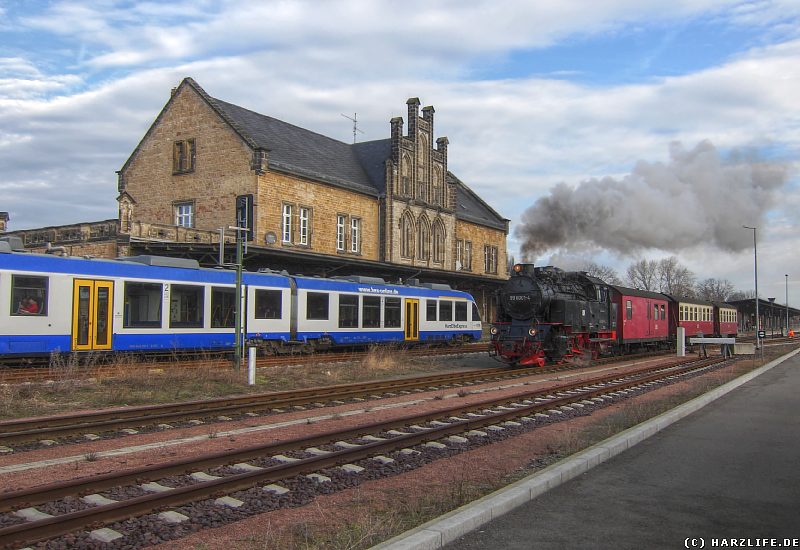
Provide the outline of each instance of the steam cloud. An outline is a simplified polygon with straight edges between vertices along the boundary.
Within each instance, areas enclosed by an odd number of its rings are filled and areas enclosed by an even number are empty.
[[[705,140],[687,152],[679,142],[670,144],[670,160],[667,164],[638,161],[632,173],[619,180],[609,177],[584,181],[574,189],[561,182],[551,189],[550,195],[539,199],[522,214],[522,223],[515,232],[522,242],[521,250],[524,256],[538,256],[546,251],[560,248],[589,249],[600,248],[628,255],[647,248],[673,252],[704,244],[735,253],[752,246],[752,240],[741,226],[759,224],[763,216],[774,203],[788,176],[786,165],[758,161],[738,153],[728,160],[722,159],[712,143]]]

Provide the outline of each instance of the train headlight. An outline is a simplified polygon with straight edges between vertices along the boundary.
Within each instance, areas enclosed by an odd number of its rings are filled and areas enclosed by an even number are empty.
[[[537,334],[537,330],[534,328],[530,328],[528,332],[529,335],[533,337],[534,336]]]
[[[491,335],[496,335],[498,334],[498,330],[497,327],[492,327],[490,330]]]

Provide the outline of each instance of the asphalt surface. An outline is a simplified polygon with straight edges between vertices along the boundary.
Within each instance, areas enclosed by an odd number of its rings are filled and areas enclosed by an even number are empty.
[[[750,547],[800,547],[800,353],[613,458],[444,546],[448,550],[492,549],[679,548]]]

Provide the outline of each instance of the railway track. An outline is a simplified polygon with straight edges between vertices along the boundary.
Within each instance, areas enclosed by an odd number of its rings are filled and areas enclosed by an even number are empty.
[[[237,520],[249,507],[252,514],[286,504],[287,494],[315,487],[349,486],[361,479],[374,478],[405,469],[410,463],[419,464],[478,445],[575,414],[581,414],[669,381],[701,373],[723,362],[720,357],[671,367],[644,368],[621,375],[607,375],[543,390],[534,390],[511,398],[491,399],[321,434],[155,465],[0,494],[0,547],[18,547],[67,535],[66,547],[78,547],[95,544],[97,539],[110,540],[122,538],[128,548],[142,545],[131,539],[158,524],[160,541],[180,534],[182,523],[199,521],[196,516],[211,507]],[[146,529],[131,519],[145,517]],[[99,525],[110,525],[113,529],[93,529]]]
[[[115,433],[120,436],[131,433],[131,429],[160,424],[223,418],[228,421],[233,416],[269,414],[296,407],[311,406],[320,407],[330,404],[339,404],[352,399],[389,397],[417,392],[517,378],[533,374],[563,372],[577,367],[565,364],[547,368],[514,369],[500,368],[431,375],[419,377],[319,387],[314,388],[157,405],[133,407],[84,413],[2,421],[0,425],[0,446],[11,448],[20,444],[44,440],[51,441],[69,437]]]
[[[197,359],[178,359],[173,355],[166,355],[162,358],[152,357],[142,361],[133,356],[127,356],[123,354],[115,361],[100,363],[93,363],[91,357],[83,358],[89,364],[72,363],[68,360],[53,360],[39,366],[0,366],[0,383],[19,383],[66,379],[108,377],[116,376],[128,369],[138,369],[142,370],[175,368],[186,369],[209,368],[234,369],[232,362],[221,354]],[[321,363],[331,363],[362,360],[371,352],[367,350],[306,354],[282,355],[259,357],[256,362],[256,368]],[[402,350],[404,356],[413,357],[436,356],[470,353],[480,353],[488,350],[488,344],[479,342],[455,347],[437,347],[413,348]]]

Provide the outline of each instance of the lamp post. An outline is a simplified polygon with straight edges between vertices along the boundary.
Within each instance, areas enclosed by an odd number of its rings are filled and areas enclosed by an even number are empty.
[[[789,326],[789,316],[788,293],[788,274],[785,274],[786,287],[786,293],[785,297],[786,301],[786,336],[790,335],[789,334],[790,327]]]
[[[754,272],[755,294],[755,311],[756,319],[755,323],[756,337],[756,345],[759,350],[761,347],[761,340],[759,334],[759,322],[760,324],[759,311],[758,284],[757,282],[758,278],[757,259],[757,243],[756,239],[757,227],[742,226],[744,228],[753,230],[754,254]]]

